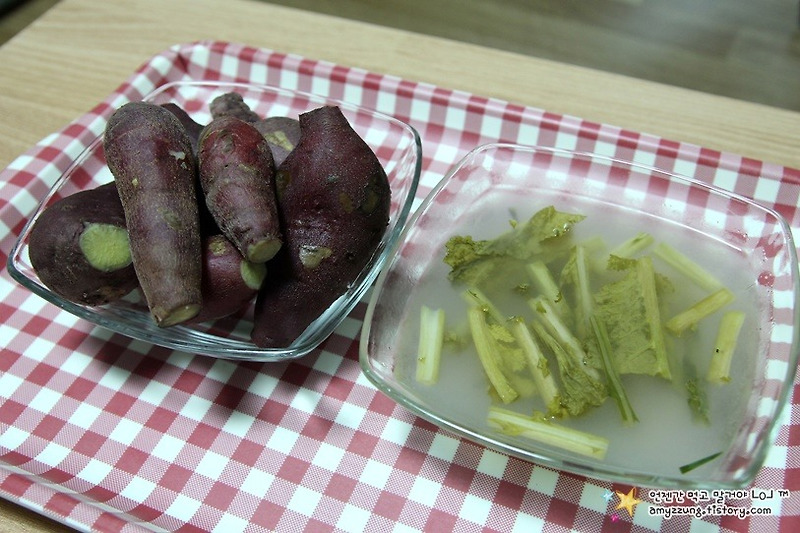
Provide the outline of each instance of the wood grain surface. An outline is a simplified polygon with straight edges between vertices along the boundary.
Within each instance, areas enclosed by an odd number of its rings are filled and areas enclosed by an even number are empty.
[[[110,93],[148,58],[175,43],[209,38],[247,43],[458,89],[597,121],[794,167],[800,166],[800,131],[798,113],[527,56],[343,19],[247,0],[219,4],[210,0],[168,2],[123,0],[112,3],[87,0],[63,0],[0,49],[0,67],[2,71],[0,107],[0,165],[5,165],[41,138],[67,124]]]

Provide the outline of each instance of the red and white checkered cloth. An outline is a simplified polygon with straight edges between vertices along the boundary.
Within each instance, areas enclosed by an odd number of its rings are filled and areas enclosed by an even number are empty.
[[[648,531],[800,531],[800,390],[795,382],[792,405],[784,412],[777,440],[753,487],[771,496],[728,500],[727,504],[737,509],[768,508],[768,516],[658,517],[647,512],[655,503],[645,488],[618,486],[544,468],[459,439],[416,417],[374,389],[359,371],[358,336],[365,307],[363,301],[330,338],[309,356],[288,363],[238,363],[167,350],[115,334],[74,317],[15,284],[4,267],[0,280],[0,495],[82,530],[101,531],[434,531],[496,532],[577,531],[643,532]],[[800,171],[514,104],[295,56],[229,43],[203,42],[177,46],[153,58],[98,107],[26,152],[0,174],[0,239],[4,266],[17,235],[39,201],[68,165],[103,129],[107,115],[127,100],[136,100],[167,81],[205,79],[261,83],[317,93],[376,109],[412,124],[422,136],[424,161],[418,200],[425,196],[453,163],[478,144],[500,140],[600,153],[698,178],[775,208],[800,232]],[[640,501],[633,514],[617,508],[617,492],[627,494],[633,489]]]

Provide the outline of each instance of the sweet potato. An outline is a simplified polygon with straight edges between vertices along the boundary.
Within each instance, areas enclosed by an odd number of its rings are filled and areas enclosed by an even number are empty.
[[[280,166],[299,141],[300,135],[300,130],[299,121],[292,118],[280,116],[274,116],[262,119],[253,123],[267,141],[272,152],[274,163],[276,168]]]
[[[313,110],[300,116],[301,137],[299,142],[277,171],[276,182],[279,209],[284,235],[284,247],[270,265],[270,273],[256,299],[254,322],[251,338],[256,345],[264,347],[280,347],[288,345],[314,320],[345,292],[372,256],[387,227],[391,192],[386,174],[375,154],[351,126],[338,107],[328,106]]]
[[[198,207],[195,187],[196,165],[190,138],[178,119],[168,110],[158,105],[144,102],[131,102],[120,107],[110,117],[104,136],[104,147],[107,163],[114,177],[124,210],[130,241],[133,264],[151,313],[157,325],[164,327],[189,320],[199,312],[202,304],[201,288],[202,266]]]
[[[232,116],[254,125],[262,134],[269,144],[273,157],[274,163],[276,168],[284,161],[289,152],[296,146],[300,136],[300,128],[299,121],[290,117],[276,116],[262,118],[249,107],[240,94],[233,92],[229,92],[215,98],[210,105],[210,110],[213,118]]]
[[[228,92],[213,99],[209,107],[213,119],[229,116],[251,123],[258,121],[261,117],[251,110],[240,94],[235,92]]]
[[[198,140],[201,132],[204,126],[196,121],[181,107],[174,103],[170,102],[171,103],[160,104],[178,118],[189,136],[193,149],[193,151],[196,155]]]
[[[61,199],[47,207],[39,216],[31,229],[29,244],[29,256],[33,267],[43,284],[57,294],[70,301],[91,306],[103,305],[122,298],[139,285],[132,265],[124,214],[114,182],[92,189],[78,192]]]
[[[202,311],[189,322],[194,323],[217,319],[239,312],[254,299],[267,273],[267,269],[265,263],[252,263],[244,259],[230,241],[222,235],[214,235],[204,239],[203,252],[203,277],[202,282],[203,304]]]
[[[273,257],[283,244],[275,196],[273,157],[267,142],[253,125],[232,116],[223,116],[213,120],[204,128],[199,141],[199,176],[207,207],[222,232],[236,247],[245,258],[252,262],[265,262]]]
[[[191,141],[194,154],[197,159],[197,155],[199,138],[204,126],[196,121],[182,108],[174,103],[160,104],[175,115],[183,125]],[[202,192],[202,188],[199,182],[199,176],[197,176],[197,181],[195,187],[196,191],[200,225],[201,236],[208,236],[220,233],[220,230],[206,205]]]

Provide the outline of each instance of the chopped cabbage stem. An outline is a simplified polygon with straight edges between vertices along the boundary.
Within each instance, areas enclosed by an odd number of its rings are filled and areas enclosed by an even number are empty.
[[[681,336],[686,330],[695,329],[698,323],[703,319],[721,309],[733,301],[735,297],[733,293],[726,288],[722,288],[699,301],[689,308],[681,312],[670,319],[666,322],[665,327],[672,333],[677,336]]]
[[[482,307],[473,306],[467,311],[470,330],[479,359],[488,379],[496,393],[504,403],[512,402],[520,395],[509,383],[503,373],[496,356],[497,351],[486,320],[486,313]]]
[[[537,297],[529,301],[529,305],[536,313],[541,322],[547,330],[571,358],[577,366],[584,368],[585,372],[592,378],[597,380],[600,376],[596,369],[590,367],[585,364],[585,353],[581,343],[559,317],[548,301],[541,297]]]
[[[589,276],[589,272],[588,259],[585,248],[578,244],[575,249],[577,288],[577,300],[580,311],[580,320],[578,324],[578,333],[582,336],[587,335],[589,330],[589,322],[590,318],[593,313],[593,298]]]
[[[669,367],[666,342],[663,330],[660,326],[661,319],[660,304],[656,287],[656,277],[653,265],[652,260],[649,256],[645,256],[641,260],[637,261],[637,272],[643,288],[643,299],[646,316],[651,323],[650,327],[651,331],[653,347],[656,354],[659,369],[658,374],[667,379],[671,379],[671,375]]]
[[[605,382],[595,377],[598,372],[583,362],[577,363],[574,357],[559,342],[554,336],[549,333],[541,322],[535,321],[531,325],[536,337],[551,354],[555,360],[560,380],[561,395],[558,413],[549,413],[555,416],[580,416],[591,408],[600,406],[606,400],[608,393]]]
[[[594,315],[589,318],[593,331],[598,343],[598,347],[608,383],[609,394],[613,397],[618,407],[621,416],[624,423],[631,424],[638,422],[638,418],[635,413],[623,386],[618,373],[614,367],[611,357],[611,348],[609,339],[604,324]]]
[[[659,297],[658,277],[654,270],[651,257],[646,255],[635,259],[623,259],[611,255],[615,267],[619,267],[620,278],[601,286],[594,295],[595,314],[605,327],[612,347],[612,358],[615,368],[619,374],[646,374],[671,379],[670,357],[662,321],[662,303]]]
[[[576,244],[570,257],[561,273],[561,284],[567,286],[572,286],[575,307],[576,333],[579,338],[585,338],[590,332],[589,318],[593,313],[593,298],[589,276],[589,270],[588,253],[582,244]]]
[[[600,459],[605,458],[609,444],[609,440],[603,437],[571,428],[551,422],[543,417],[537,418],[530,417],[496,406],[489,407],[488,421],[489,425],[507,435],[524,437],[580,454]]]
[[[694,419],[699,422],[706,424],[710,424],[710,420],[708,412],[709,407],[706,388],[704,387],[705,383],[699,379],[696,366],[692,360],[688,358],[684,360],[684,384],[687,394],[687,402],[691,410]]]
[[[482,291],[476,288],[470,288],[462,292],[462,299],[471,306],[477,306],[491,317],[496,323],[501,324],[505,322],[506,318],[500,311]]]
[[[420,333],[416,371],[416,378],[418,382],[429,385],[438,383],[441,358],[444,339],[445,319],[445,313],[443,309],[433,309],[423,304],[420,314]]]
[[[609,255],[625,258],[632,258],[640,252],[648,248],[655,240],[651,234],[645,232],[641,232],[636,235],[623,242],[619,245],[610,251]]]
[[[512,322],[511,329],[518,344],[522,349],[527,359],[528,365],[536,385],[537,391],[547,407],[549,413],[554,414],[560,412],[560,397],[559,390],[553,375],[550,371],[547,359],[525,323],[522,319],[516,319]]]
[[[422,306],[416,381],[435,384],[451,360],[442,358],[443,346],[461,340],[472,355],[473,370],[484,375],[490,399],[489,424],[506,434],[519,435],[584,455],[605,458],[609,440],[552,422],[556,420],[582,416],[613,398],[623,427],[638,423],[633,386],[641,376],[653,376],[669,383],[686,400],[696,422],[709,423],[711,383],[723,384],[732,380],[732,362],[746,315],[738,306],[725,309],[737,296],[716,277],[713,267],[702,265],[636,225],[623,238],[609,245],[600,237],[581,239],[572,230],[586,216],[558,211],[552,204],[536,212],[526,221],[511,220],[511,228],[494,238],[477,240],[467,235],[453,235],[445,245],[444,263],[450,267],[448,278],[460,293],[466,312],[458,311],[456,320],[465,331],[459,336],[445,331],[444,311]],[[532,403],[533,417],[512,412],[508,403]],[[715,339],[702,330],[693,339],[689,332],[714,326],[719,321]]]
[[[570,310],[567,302],[562,293],[560,288],[546,264],[540,260],[536,260],[527,265],[529,276],[534,283],[540,294],[552,303],[555,309],[563,319],[569,316]]]
[[[661,259],[691,280],[700,287],[710,292],[716,292],[725,287],[715,276],[693,261],[682,253],[666,243],[660,242],[653,250],[654,255]]]
[[[745,313],[741,311],[729,311],[722,315],[716,339],[714,352],[711,359],[707,373],[707,381],[720,384],[729,382],[731,378],[730,374],[732,358],[738,343],[738,338],[745,319]]]

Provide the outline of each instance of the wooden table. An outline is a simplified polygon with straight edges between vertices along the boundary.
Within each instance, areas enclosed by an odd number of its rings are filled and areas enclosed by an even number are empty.
[[[74,120],[108,95],[148,58],[173,44],[204,39],[239,42],[356,67],[531,106],[625,128],[796,168],[800,167],[800,114],[543,60],[245,0],[174,0],[170,2],[151,0],[104,2],[96,0],[64,0],[0,49],[0,168],[4,167],[39,140]],[[0,531],[58,531],[62,527],[5,501],[0,506]]]

